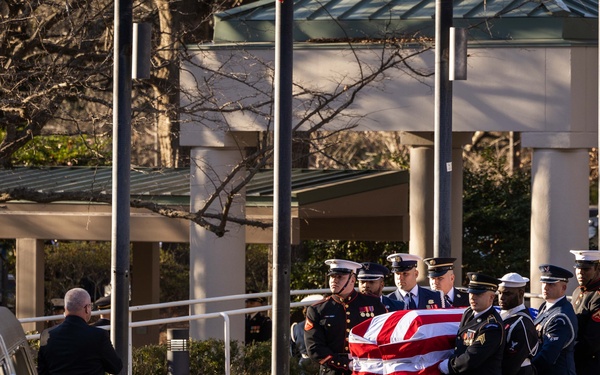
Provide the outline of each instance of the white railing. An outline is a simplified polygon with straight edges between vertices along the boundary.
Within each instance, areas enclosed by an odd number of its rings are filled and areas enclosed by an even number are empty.
[[[225,365],[225,375],[230,375],[231,368],[230,345],[230,316],[240,315],[262,311],[268,311],[272,309],[271,305],[218,312],[183,316],[177,317],[132,322],[132,315],[134,312],[182,306],[188,306],[202,303],[217,302],[236,300],[243,300],[251,297],[255,298],[262,297],[272,297],[272,292],[261,292],[263,293],[245,294],[241,294],[217,297],[211,297],[199,299],[153,304],[134,306],[129,307],[129,342],[128,344],[129,362],[128,374],[132,374],[132,328],[173,323],[186,322],[197,320],[222,317],[224,321]],[[58,315],[18,319],[22,323],[44,322],[64,319],[64,315]],[[330,293],[330,289],[313,289],[311,290],[301,290],[291,291],[290,295],[294,296],[316,294],[326,294]],[[290,302],[290,308],[306,306],[313,304],[314,300],[307,302]],[[110,309],[91,312],[93,316],[110,313]],[[40,338],[40,333],[25,336],[29,340],[35,340]],[[110,329],[110,325],[98,328]]]
[[[230,343],[230,316],[240,315],[244,314],[271,310],[272,306],[270,305],[217,312],[141,321],[132,322],[132,313],[142,311],[183,306],[188,306],[202,303],[217,302],[246,299],[250,297],[272,297],[272,292],[264,292],[260,293],[229,295],[230,296],[212,297],[199,299],[153,304],[134,306],[129,307],[129,338],[128,347],[129,363],[128,374],[132,374],[132,328],[173,323],[188,322],[197,320],[222,317],[224,321],[225,367],[225,375],[230,375],[231,370]],[[22,323],[44,322],[64,319],[64,315],[58,315],[30,318],[24,318],[18,320]],[[295,290],[290,292],[291,296],[318,294],[329,295],[330,289],[313,289],[311,290]],[[311,305],[314,301],[307,302],[290,302],[290,308],[294,308]],[[542,294],[525,293],[525,298],[534,299],[542,299]],[[93,316],[97,315],[111,313],[110,309],[91,312]],[[40,334],[32,334],[25,337],[29,340],[34,340],[39,339]],[[383,291],[388,292],[396,290],[396,287],[385,287]],[[110,329],[110,325],[98,328]]]

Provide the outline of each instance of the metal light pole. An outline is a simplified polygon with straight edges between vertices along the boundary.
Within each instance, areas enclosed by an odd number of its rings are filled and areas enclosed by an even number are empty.
[[[272,335],[272,374],[279,375],[289,375],[290,311],[291,224],[291,168],[292,122],[292,86],[293,64],[293,0],[281,0],[276,3],[274,107],[275,120],[274,137],[274,167],[273,250],[273,320],[274,324]]]
[[[434,150],[435,154],[434,175],[434,257],[450,257],[451,253],[451,194],[452,162],[452,84],[449,79],[449,36],[453,15],[452,0],[436,0],[435,7],[436,11],[435,20],[435,81],[434,126]]]
[[[452,84],[449,79],[450,31],[452,24],[452,0],[436,0],[435,5],[435,84],[434,145],[434,205],[433,228],[433,256],[438,257],[449,257],[451,253],[451,238],[450,233],[452,166]]]
[[[130,166],[131,144],[131,103],[132,81],[131,75],[132,65],[132,0],[115,0],[114,31],[114,42],[113,99],[113,153],[112,194],[111,279],[112,288],[111,297],[111,338],[117,353],[123,362],[123,369],[119,374],[127,374],[129,367],[129,316],[128,312],[129,302],[130,205]]]

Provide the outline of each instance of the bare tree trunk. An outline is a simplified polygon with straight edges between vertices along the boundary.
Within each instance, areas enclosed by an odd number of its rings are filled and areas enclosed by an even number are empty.
[[[160,67],[155,73],[156,81],[153,87],[155,92],[157,115],[158,167],[172,168],[178,166],[177,146],[179,133],[179,127],[176,110],[179,100],[178,91],[176,87],[179,80],[179,66],[177,56],[178,47],[175,13],[171,8],[169,0],[155,0],[154,2],[158,10],[160,29],[160,39],[157,47],[156,58]]]

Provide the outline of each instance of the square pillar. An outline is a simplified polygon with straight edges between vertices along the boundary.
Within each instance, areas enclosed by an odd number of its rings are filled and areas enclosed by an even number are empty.
[[[132,242],[133,265],[131,274],[132,292],[131,305],[133,306],[160,303],[160,252],[159,243],[153,242]],[[132,344],[135,347],[159,343],[159,325],[134,328],[132,332]],[[132,321],[138,321],[159,319],[159,309],[135,312],[132,317]]]
[[[23,318],[44,316],[44,241],[39,239],[21,238],[16,240],[16,314],[17,318]],[[44,328],[44,322],[38,322],[36,323],[28,323],[23,325],[25,331],[28,332],[36,331],[41,332]]]
[[[410,231],[409,252],[424,258],[433,257],[434,195],[434,150],[433,133],[427,132],[403,132],[401,142],[405,145],[410,145],[410,168],[409,197]],[[461,287],[462,275],[461,267],[462,263],[463,215],[463,170],[462,147],[467,144],[471,143],[473,132],[454,132],[452,142],[452,156],[451,215],[451,256],[456,258],[455,265],[456,284]],[[418,262],[419,283],[428,286],[427,269],[423,262]]]
[[[569,251],[573,249],[587,249],[588,245],[589,176],[589,157],[587,149],[538,149],[533,149],[532,170],[531,254],[530,274],[531,293],[541,293],[540,273],[538,267],[542,264],[552,264],[567,269],[573,269],[574,257]],[[576,279],[572,278],[569,283],[568,294],[572,292],[577,285]],[[542,300],[535,298],[532,302],[532,307],[538,307]]]
[[[192,221],[190,230],[190,299],[217,297],[245,293],[245,225],[233,224],[230,220],[226,225],[226,232],[220,237]],[[241,150],[236,148],[216,148],[194,147],[191,152],[191,185],[190,196],[191,212],[196,212],[210,202],[209,212],[218,214],[224,212],[221,204],[229,195],[228,191],[241,182],[245,175],[244,168],[238,170],[238,165],[242,159]],[[216,318],[190,321],[190,337],[197,340],[212,338],[224,339],[224,318]],[[244,308],[244,300],[203,303],[190,306],[190,315],[239,309]],[[245,218],[245,189],[241,188],[234,196],[235,200],[228,212],[229,217]],[[230,326],[231,340],[244,341],[244,316],[239,314],[230,316]],[[216,190],[227,178],[231,178],[221,192],[220,197],[210,201]],[[230,175],[237,170],[235,176]],[[214,219],[211,223],[218,223]]]

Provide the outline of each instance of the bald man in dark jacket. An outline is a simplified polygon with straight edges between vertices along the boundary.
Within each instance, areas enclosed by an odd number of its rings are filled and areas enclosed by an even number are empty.
[[[79,375],[83,374],[92,375],[116,374],[120,372],[123,366],[121,361],[111,343],[107,331],[87,325],[91,315],[92,307],[90,295],[84,289],[76,288],[68,291],[65,297],[65,319],[63,323],[42,332],[40,340],[40,347],[38,357],[38,374],[43,375]]]

